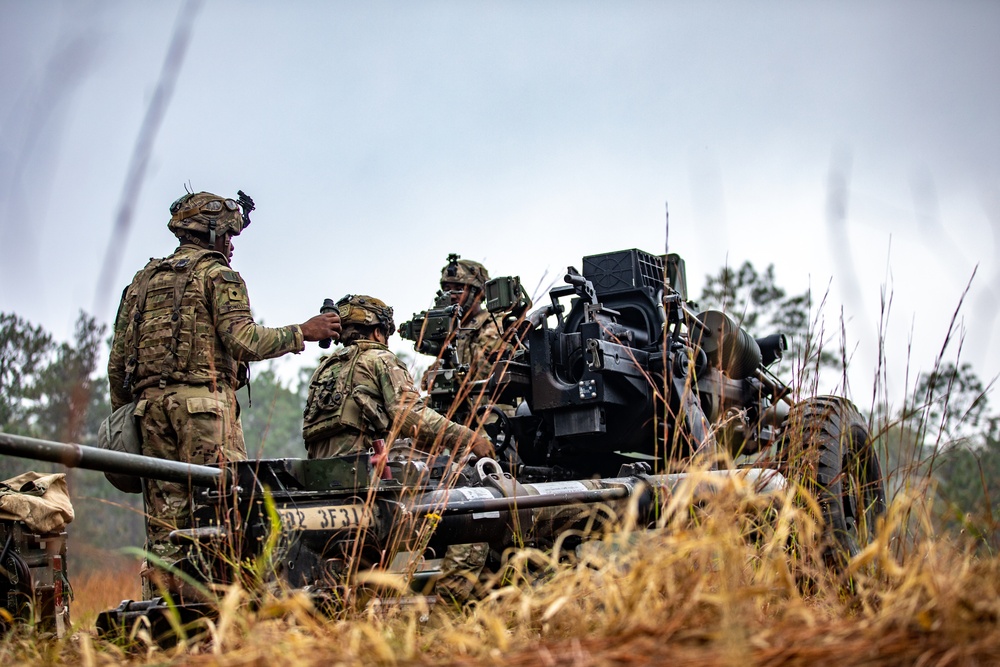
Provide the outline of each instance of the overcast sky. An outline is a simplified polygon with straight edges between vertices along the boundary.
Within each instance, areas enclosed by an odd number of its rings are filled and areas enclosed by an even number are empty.
[[[959,321],[966,338],[961,354],[987,381],[1000,372],[998,301],[1000,281],[1000,2],[293,2],[113,2],[0,0],[0,305],[66,339],[80,308],[110,322],[121,289],[150,256],[166,256],[176,244],[166,228],[169,204],[184,192],[183,184],[233,197],[242,188],[258,202],[252,225],[236,242],[235,268],[245,277],[257,317],[270,325],[302,322],[328,297],[370,292],[395,306],[398,322],[429,306],[448,252],[485,262],[493,275],[519,274],[530,288],[549,283],[584,255],[635,247],[661,254],[665,246],[664,201],[670,202],[669,250],[684,255],[693,292],[724,263],[774,264],[780,285],[826,298],[826,329],[836,332],[844,313],[854,399],[870,404],[883,299],[892,301],[885,332],[890,380],[896,387],[933,364],[965,286],[979,265]],[[168,50],[177,34],[189,37],[159,123],[147,113],[164,76]],[[129,174],[144,123],[153,130],[147,169]],[[108,290],[97,289],[109,242],[119,263]],[[131,208],[131,227],[114,231],[123,201]]]

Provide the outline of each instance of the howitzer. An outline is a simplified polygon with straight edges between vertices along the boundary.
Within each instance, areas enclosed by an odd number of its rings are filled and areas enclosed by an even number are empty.
[[[440,357],[440,361],[445,368],[456,368],[458,363],[453,344],[455,334],[459,329],[463,311],[460,305],[452,303],[451,293],[440,290],[436,293],[434,308],[414,314],[412,319],[401,324],[399,330],[401,337],[414,341],[417,351],[428,355]]]
[[[455,462],[444,456],[388,462],[390,475],[383,475],[368,454],[313,460],[287,459],[259,460],[214,466],[176,464],[149,458],[0,434],[0,453],[59,462],[69,465],[175,480],[187,475],[195,507],[193,525],[173,531],[170,541],[183,546],[186,554],[176,568],[208,587],[240,583],[250,588],[276,585],[307,592],[320,607],[362,600],[359,572],[378,571],[400,575],[413,595],[433,594],[442,556],[454,545],[487,543],[491,567],[497,566],[512,545],[548,547],[567,529],[578,529],[588,521],[598,527],[629,510],[640,526],[653,522],[676,489],[686,481],[698,482],[687,473],[653,474],[645,463],[629,464],[607,478],[522,483],[506,473],[496,461]],[[170,634],[172,613],[184,623],[214,613],[214,606],[200,599],[181,599],[175,613],[166,601],[159,599],[126,602],[100,615],[97,626],[106,633],[126,627],[142,616],[151,624],[154,636]],[[712,471],[715,477],[741,476],[764,492],[783,488],[786,480],[774,470]],[[717,485],[707,478],[697,493],[712,493]],[[584,540],[580,532],[563,546]],[[367,591],[371,595],[384,596],[384,591]]]
[[[429,406],[440,413],[450,415],[455,421],[469,422],[474,414],[483,415],[496,409],[484,394],[488,383],[484,380],[471,381],[468,376],[469,367],[459,359],[456,343],[464,313],[462,305],[453,303],[453,293],[440,290],[436,294],[434,308],[414,314],[412,319],[400,325],[400,336],[413,341],[415,350],[420,353],[438,357],[426,372],[421,384],[427,390]],[[503,277],[486,283],[483,296],[488,310],[495,317],[501,316],[500,325],[506,327],[508,340],[516,338],[523,322],[522,316],[532,303],[517,277]],[[502,435],[493,424],[486,427],[489,436],[494,439]],[[457,260],[458,255],[449,255],[449,260]]]
[[[544,481],[614,476],[623,465],[645,460],[656,471],[679,470],[697,458],[712,467],[730,466],[741,457],[768,453],[767,465],[795,477],[818,495],[833,542],[850,554],[871,537],[878,516],[885,511],[884,483],[867,424],[855,406],[841,397],[819,396],[793,403],[790,389],[767,368],[784,353],[786,341],[780,332],[756,340],[725,312],[699,309],[687,297],[685,262],[676,254],[658,256],[634,249],[583,257],[582,272],[569,267],[564,284],[549,290],[550,303],[520,321],[507,316],[504,335],[519,342],[516,352],[496,364],[484,395],[501,404],[518,406],[512,416],[497,411],[498,458],[513,461],[506,468],[520,481]],[[519,279],[503,277],[485,283],[486,306],[493,314],[502,315],[518,300]]]
[[[463,312],[461,305],[452,303],[452,292],[438,290],[433,308],[414,314],[412,318],[399,326],[400,337],[414,341],[415,349],[421,353],[436,357],[436,361],[423,378],[422,383],[428,391],[430,407],[446,415],[464,386],[467,394],[473,387],[466,387],[468,367],[460,364],[455,345],[456,336],[460,329]],[[465,417],[464,410],[458,409],[459,417]]]

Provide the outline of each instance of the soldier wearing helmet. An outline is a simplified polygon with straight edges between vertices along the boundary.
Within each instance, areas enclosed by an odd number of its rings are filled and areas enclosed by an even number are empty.
[[[415,446],[426,452],[438,447],[447,447],[460,454],[470,451],[479,456],[493,455],[492,445],[488,439],[465,427],[450,421],[424,405],[407,368],[386,345],[388,338],[395,330],[392,309],[379,299],[363,295],[347,295],[337,302],[341,315],[343,348],[324,358],[311,378],[303,423],[303,434],[309,458],[322,458],[368,451],[376,439],[411,438]]]
[[[230,266],[233,250],[231,239],[249,225],[253,201],[241,192],[238,201],[206,192],[185,194],[171,205],[168,227],[181,241],[174,253],[164,259],[153,259],[137,273],[123,293],[116,318],[108,371],[112,408],[118,408],[133,402],[144,455],[202,465],[247,458],[235,390],[247,381],[247,363],[302,351],[305,342],[340,336],[339,316],[332,313],[318,315],[301,324],[275,328],[262,327],[253,320],[244,280]],[[192,509],[187,485],[144,479],[142,487],[147,518],[147,550],[169,565],[180,559],[180,548],[169,543],[168,536],[173,529],[189,527]],[[142,573],[144,597],[152,596],[154,583],[183,594],[183,587],[173,577],[144,563]]]
[[[440,284],[442,290],[450,294],[452,304],[461,305],[463,312],[460,328],[455,340],[458,363],[469,366],[468,381],[486,380],[491,375],[494,361],[511,347],[503,338],[494,320],[482,306],[485,285],[490,279],[488,271],[481,263],[462,258],[457,254],[450,254],[441,275]]]

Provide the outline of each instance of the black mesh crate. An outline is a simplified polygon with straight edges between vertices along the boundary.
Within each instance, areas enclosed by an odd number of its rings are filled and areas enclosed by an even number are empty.
[[[582,274],[591,281],[598,295],[615,293],[642,288],[650,288],[654,293],[663,287],[664,275],[662,258],[637,249],[631,249],[584,257]]]

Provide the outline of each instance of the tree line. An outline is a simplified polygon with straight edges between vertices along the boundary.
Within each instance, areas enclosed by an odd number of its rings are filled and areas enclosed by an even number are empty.
[[[982,549],[997,547],[993,507],[1000,490],[1000,417],[990,412],[986,387],[969,364],[946,364],[921,375],[901,407],[891,413],[875,406],[870,414],[890,492],[930,480],[935,491],[939,527],[973,538]],[[106,373],[98,364],[110,342],[107,327],[81,311],[70,342],[56,342],[48,332],[12,313],[0,313],[0,431],[39,438],[94,445],[100,423],[110,412]],[[845,354],[816,334],[815,307],[810,292],[790,295],[777,284],[773,264],[761,272],[747,261],[737,268],[727,267],[707,276],[698,303],[701,309],[715,308],[727,311],[753,336],[784,332],[789,340],[789,352],[779,364],[792,366],[798,385],[825,374],[842,374]],[[300,458],[306,455],[301,436],[302,411],[311,368],[302,368],[297,382],[282,381],[271,363],[255,364],[250,387],[239,390],[244,433],[249,456],[263,458]],[[66,471],[77,516],[70,529],[75,561],[87,566],[86,546],[142,546],[142,498],[119,493],[96,471]],[[0,481],[29,470],[61,470],[60,466],[0,456]]]
[[[976,548],[993,553],[1000,547],[1000,534],[995,507],[1000,509],[1000,416],[992,412],[989,399],[992,382],[984,384],[971,364],[939,361],[932,370],[921,373],[899,408],[882,405],[866,406],[890,497],[901,491],[933,490],[933,515],[938,529],[972,541]],[[773,264],[760,272],[748,261],[737,268],[726,267],[707,277],[699,301],[699,307],[721,309],[731,314],[750,334],[758,337],[781,331],[787,335],[790,349],[786,359],[778,364],[790,366],[804,395],[819,386],[821,376],[845,378],[848,355],[842,343],[825,334],[818,318],[811,292],[790,295],[776,283]]]

